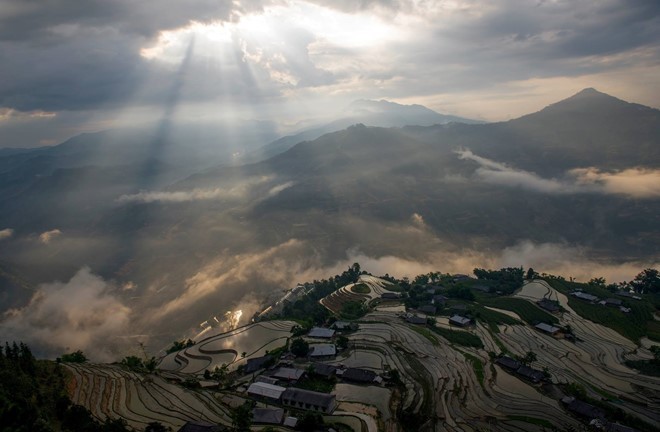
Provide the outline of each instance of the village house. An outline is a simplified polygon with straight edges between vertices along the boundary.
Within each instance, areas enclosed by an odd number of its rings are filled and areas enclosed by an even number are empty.
[[[275,372],[271,374],[271,377],[275,378],[279,380],[292,382],[296,382],[302,378],[305,374],[305,371],[301,369],[285,367],[279,367]]]
[[[252,411],[252,422],[256,424],[281,424],[284,417],[284,410],[280,408],[254,408]]]
[[[582,300],[590,302],[595,302],[599,300],[600,299],[596,296],[582,292],[583,291],[575,291],[570,294],[570,295],[579,299]]]
[[[330,339],[335,336],[335,330],[321,327],[313,327],[309,332],[307,336],[311,338],[315,338]]]
[[[331,326],[333,327],[338,331],[354,331],[358,329],[358,325],[356,323],[345,321],[337,321]]]
[[[336,366],[326,364],[322,363],[313,363],[311,366],[311,373],[315,375],[325,378],[329,378],[335,375],[337,368]]]
[[[218,424],[213,424],[205,422],[192,421],[188,421],[176,432],[219,432],[224,429],[217,425]]]
[[[321,359],[328,359],[336,357],[336,346],[333,344],[316,344],[310,346],[310,351],[309,357],[316,360]]]
[[[315,411],[328,414],[333,412],[336,407],[336,396],[332,394],[321,393],[297,388],[288,388],[283,393],[281,397],[283,405],[290,407]]]
[[[356,368],[348,368],[341,373],[342,380],[365,384],[370,384],[374,382],[378,376],[374,371],[364,369]]]
[[[244,373],[252,373],[264,368],[271,362],[274,360],[272,356],[268,355],[263,356],[255,358],[248,359],[245,366],[243,370]]]
[[[388,300],[396,300],[400,299],[400,295],[399,293],[391,292],[386,292],[381,294],[381,299]]]
[[[279,386],[261,382],[255,382],[250,385],[247,391],[248,395],[256,399],[278,401],[281,397],[286,388]]]
[[[462,327],[466,327],[472,324],[472,320],[469,318],[458,315],[453,315],[453,316],[449,318],[449,323],[453,325],[456,325]]]
[[[596,419],[604,419],[605,415],[603,411],[596,407],[592,405],[585,402],[579,400],[573,397],[565,397],[561,400],[565,407],[570,411],[580,416],[587,418],[591,420]]]
[[[405,318],[408,323],[419,325],[423,325],[426,324],[426,318],[425,318],[410,314],[407,314],[406,318]]]
[[[444,306],[448,299],[448,298],[442,295],[435,295],[434,297],[433,295],[432,303],[437,306]]]
[[[534,383],[539,383],[545,378],[545,374],[541,371],[524,365],[517,370],[516,369],[516,373],[523,378],[528,380]]]
[[[622,300],[613,298],[608,298],[601,302],[601,303],[606,306],[610,307],[614,307],[618,308],[622,306]]]
[[[436,306],[432,305],[424,305],[417,309],[420,311],[420,312],[431,315],[435,315],[437,311]]]
[[[519,369],[522,365],[520,362],[512,358],[505,356],[501,356],[503,357],[498,358],[496,362],[498,365],[512,372],[514,372]]]
[[[542,299],[538,301],[537,300],[537,305],[548,312],[555,313],[559,312],[561,309],[558,303],[558,302],[545,298]]]
[[[558,336],[561,329],[557,327],[550,325],[546,323],[539,323],[534,327],[538,330],[546,334],[556,337]]]

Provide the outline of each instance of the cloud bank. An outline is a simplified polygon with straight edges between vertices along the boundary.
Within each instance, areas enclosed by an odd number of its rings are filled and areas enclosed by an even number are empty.
[[[467,149],[457,150],[458,159],[475,161],[479,166],[475,172],[477,178],[485,183],[525,189],[548,194],[563,194],[594,193],[620,195],[632,198],[649,199],[660,197],[660,170],[637,168],[632,168],[621,171],[605,172],[593,167],[573,169],[567,172],[562,179],[548,179],[540,177],[535,173],[510,167],[505,164],[479,156]]]
[[[14,233],[13,229],[9,228],[4,229],[0,230],[0,240],[2,240],[7,239],[12,237]]]
[[[39,239],[42,243],[47,244],[48,244],[53,240],[58,237],[62,235],[62,231],[58,229],[52,229],[54,230],[46,231],[39,235]]]
[[[39,354],[52,358],[63,353],[80,349],[91,358],[97,361],[111,361],[117,359],[113,349],[116,344],[116,338],[128,333],[131,310],[112,294],[113,287],[98,276],[92,274],[89,268],[82,268],[66,283],[57,282],[40,286],[26,307],[19,309],[13,309],[6,312],[0,325],[0,340],[21,340],[34,347]]]

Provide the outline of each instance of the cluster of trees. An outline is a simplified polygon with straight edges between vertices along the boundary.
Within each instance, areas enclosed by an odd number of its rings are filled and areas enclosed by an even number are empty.
[[[86,408],[72,403],[66,392],[67,380],[64,368],[57,362],[35,359],[27,344],[15,342],[0,348],[0,430],[23,432],[51,432],[55,431],[70,432],[126,432],[130,431],[124,419],[108,419],[104,422],[97,421]],[[81,350],[60,357],[61,362],[83,362],[87,359]],[[160,425],[147,426],[145,432],[159,432],[168,430]]]
[[[190,339],[188,339],[184,341],[174,341],[171,347],[166,350],[167,355],[168,354],[179,351],[192,346],[196,343]]]
[[[522,268],[513,268],[509,267],[498,270],[489,270],[476,268],[472,271],[478,279],[490,281],[495,290],[500,291],[504,294],[510,294],[523,285],[525,273]]]
[[[302,328],[308,329],[315,325],[321,325],[327,321],[330,316],[329,312],[326,308],[319,304],[319,300],[346,285],[357,282],[358,278],[362,273],[359,263],[355,263],[339,275],[326,279],[313,281],[314,290],[307,295],[293,303],[285,305],[280,318],[287,318],[294,319],[302,323]]]

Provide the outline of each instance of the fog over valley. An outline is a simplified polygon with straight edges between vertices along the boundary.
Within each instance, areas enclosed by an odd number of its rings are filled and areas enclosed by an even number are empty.
[[[104,430],[117,422],[124,430],[160,430],[152,422],[185,432],[186,422],[198,421],[225,430],[250,430],[241,420],[281,415],[277,430],[295,430],[284,419],[296,416],[299,430],[473,431],[562,430],[652,430],[660,426],[657,411],[660,319],[660,6],[652,1],[398,1],[244,0],[227,2],[95,0],[89,2],[0,0],[0,365],[12,371],[4,378],[58,376],[46,390],[38,380],[18,396],[8,392],[19,384],[0,380],[0,423],[17,426],[28,416],[54,430]],[[316,392],[309,407],[294,405],[302,390]],[[36,400],[63,401],[62,409],[32,408]]]

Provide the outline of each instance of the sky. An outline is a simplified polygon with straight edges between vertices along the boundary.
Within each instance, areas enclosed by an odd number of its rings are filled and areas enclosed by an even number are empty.
[[[385,99],[407,104],[419,103],[439,112],[488,121],[505,120],[538,110],[590,86],[625,100],[660,108],[660,3],[656,0],[500,0],[496,2],[483,0],[233,0],[141,0],[0,0],[0,147],[30,147],[55,144],[83,132],[143,125],[169,115],[181,123],[200,124],[219,121],[273,121],[283,135],[317,118],[332,117],[355,99]]]

